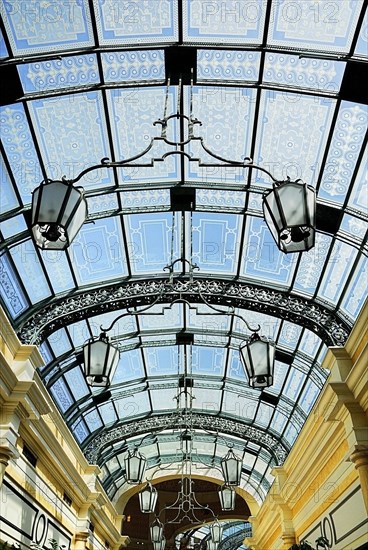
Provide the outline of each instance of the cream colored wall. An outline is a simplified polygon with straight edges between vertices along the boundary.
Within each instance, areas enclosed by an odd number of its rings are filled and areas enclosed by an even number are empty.
[[[260,511],[251,519],[253,526],[253,537],[244,541],[254,550],[288,550],[293,543],[308,540],[315,548],[315,540],[322,535],[326,535],[333,550],[355,550],[368,540],[368,324],[368,303],[360,316],[344,348],[330,348],[322,366],[330,371],[329,379],[283,466],[274,469],[275,481]]]
[[[20,542],[22,547],[27,547],[37,532],[43,544],[50,535],[60,534],[61,541],[69,540],[73,549],[80,550],[87,548],[104,549],[106,540],[112,550],[128,545],[129,539],[120,535],[121,517],[106,495],[98,478],[99,468],[88,463],[52,401],[36,371],[44,363],[36,347],[21,345],[4,313],[0,309],[0,479],[2,483],[0,502],[0,539],[11,543]],[[36,467],[32,466],[22,454],[24,442],[37,457]],[[64,491],[72,500],[72,506],[67,506],[63,500]],[[93,534],[88,530],[91,521],[95,528]]]

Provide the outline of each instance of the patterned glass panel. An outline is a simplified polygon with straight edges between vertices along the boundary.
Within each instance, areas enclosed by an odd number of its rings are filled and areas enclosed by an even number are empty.
[[[81,94],[77,94],[34,100],[30,105],[30,114],[35,128],[36,136],[49,177],[60,179],[63,175],[68,179],[74,178],[83,170],[89,166],[99,164],[101,159],[110,156],[101,95],[95,91]],[[107,184],[111,184],[112,172],[105,169],[99,169],[89,173],[83,177],[80,183],[86,189],[96,186],[100,187]]]
[[[276,179],[283,180],[288,176],[293,180],[299,178],[312,185],[316,183],[316,169],[321,164],[336,101],[332,99],[326,99],[315,96],[289,94],[278,91],[266,91],[262,94],[260,108],[260,120],[254,157],[255,163],[270,170]],[[259,182],[269,183],[269,177],[258,171],[256,175]],[[305,132],[300,130],[305,128]]]
[[[122,276],[128,273],[127,264],[121,231],[120,218],[113,217],[96,220],[94,224],[85,224],[81,229],[70,248],[70,253],[73,259],[75,275],[80,285],[94,283],[100,280],[108,281]]]
[[[16,104],[0,108],[0,131],[2,141],[7,158],[11,166],[13,176],[17,182],[18,190],[24,203],[26,204],[31,202],[31,192],[36,187],[35,182],[40,182],[43,178],[32,136],[28,123],[24,108],[21,104]]]
[[[234,273],[239,253],[239,234],[241,221],[238,216],[232,215],[207,213],[203,214],[194,213],[192,220],[192,230],[193,248],[192,261],[199,266],[200,270],[204,272],[229,273]]]
[[[0,223],[0,229],[2,234],[5,239],[12,236],[24,231],[28,231],[28,228],[23,215],[17,215],[19,216],[14,216]],[[2,188],[1,191],[2,194]],[[1,204],[1,199],[0,202]]]
[[[159,214],[139,214],[125,217],[131,268],[134,274],[155,272],[164,275],[163,268],[171,262],[172,230],[172,223],[173,221],[171,213],[161,213]],[[174,259],[179,258],[179,231],[178,214],[175,218],[174,237],[174,247],[173,253]]]
[[[251,82],[257,81],[259,77],[260,52],[256,52],[219,50],[198,50],[197,57],[197,82],[214,81],[218,81]]]
[[[143,0],[136,0],[133,2],[117,2],[114,0],[98,0],[97,8],[98,12],[96,20],[99,36],[99,43],[102,45],[113,45],[132,44],[136,47],[137,43],[143,44],[158,41],[164,43],[177,41],[177,0],[155,0],[154,2]]]
[[[98,71],[97,61],[95,53],[89,55],[73,56],[21,65],[17,67],[22,85],[25,93],[44,92],[48,90],[61,89],[78,86],[96,84],[100,82]]]
[[[350,206],[366,214],[368,211],[368,179],[367,162],[368,158],[367,153],[367,148],[365,148],[361,163],[359,169],[352,191],[349,201],[349,206]]]
[[[145,373],[140,350],[131,350],[133,351],[128,351],[121,354],[119,363],[113,379],[112,384],[117,384],[131,380],[140,379],[144,377]]]
[[[7,254],[3,254],[0,258],[0,294],[5,304],[10,315],[13,319],[17,317],[30,306],[27,299],[11,262]]]
[[[81,369],[79,366],[65,373],[65,379],[67,382],[75,400],[77,400],[83,397],[89,393],[89,390],[85,380],[84,376],[81,371]]]
[[[355,274],[348,286],[341,305],[341,309],[353,320],[355,321],[368,295],[368,266],[366,257],[362,256],[359,260],[358,264],[355,269]]]
[[[191,350],[192,356],[192,373],[195,375],[201,375],[205,374],[211,376],[218,376],[223,377],[224,375],[226,353],[226,349],[222,348],[213,348],[196,346],[192,346]]]
[[[363,142],[367,128],[368,114],[367,106],[351,103],[344,101],[341,104],[325,167],[323,174],[322,183],[317,196],[338,204],[342,204],[345,200]]]
[[[27,54],[47,53],[51,51],[59,51],[92,46],[93,36],[91,22],[91,18],[88,7],[88,0],[80,0],[76,2],[34,2],[34,0],[13,0],[2,2],[0,5],[5,27],[7,31],[13,53],[15,56]]]
[[[288,86],[314,89],[319,92],[337,94],[339,91],[346,64],[337,61],[323,60],[304,58],[294,55],[271,53],[266,53],[263,77],[264,82],[270,82],[278,84],[287,84]]]
[[[2,155],[0,158],[0,178],[1,192],[0,209],[0,213],[2,214],[10,210],[19,206],[16,194],[6,167]],[[1,132],[1,137],[3,137],[2,130]]]
[[[251,2],[248,0],[226,0],[219,2],[203,2],[203,0],[184,0],[183,5],[183,28],[184,40],[190,43],[200,43],[208,45],[216,45],[226,43],[230,43],[242,45],[261,44],[263,32],[266,4],[266,0],[255,0]]]
[[[138,50],[136,51],[114,52],[102,53],[101,57],[104,74],[104,82],[126,82],[149,81],[164,81],[165,77],[164,54],[164,50]]]
[[[355,29],[363,4],[360,0],[349,0],[341,2],[317,2],[313,0],[298,0],[298,2],[291,2],[287,0],[281,0],[272,4],[271,20],[272,24],[269,31],[268,44],[308,50],[316,50],[330,52],[338,52],[349,53]]]
[[[40,301],[50,296],[51,292],[46,278],[38,257],[33,241],[27,240],[21,244],[12,248],[11,253],[12,259],[17,269],[19,275],[25,287],[30,299],[34,303]]]

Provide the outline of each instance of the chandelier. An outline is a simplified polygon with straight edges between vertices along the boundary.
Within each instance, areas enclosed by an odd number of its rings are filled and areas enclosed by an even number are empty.
[[[285,253],[305,252],[314,246],[315,238],[316,198],[315,189],[300,180],[292,181],[288,177],[284,180],[278,180],[266,169],[256,164],[248,157],[241,161],[227,159],[213,152],[206,144],[203,137],[195,135],[194,128],[203,125],[193,114],[193,78],[190,87],[190,109],[189,116],[179,112],[183,90],[182,80],[179,79],[177,109],[176,113],[168,114],[167,109],[170,78],[167,83],[163,117],[153,122],[153,126],[161,126],[160,135],[152,138],[149,144],[144,150],[132,157],[114,162],[105,157],[98,164],[90,166],[81,172],[73,179],[67,180],[65,176],[60,180],[45,179],[32,193],[31,225],[33,238],[39,249],[64,250],[70,245],[88,216],[86,194],[83,188],[73,186],[87,173],[102,168],[137,167],[152,168],[156,162],[163,161],[170,155],[177,155],[196,163],[200,167],[239,167],[245,169],[257,169],[267,174],[272,182],[272,189],[264,192],[263,199],[263,210],[264,218],[279,249]],[[168,127],[171,120],[179,120],[182,125],[187,125],[187,137],[168,137]],[[211,160],[206,162],[199,156],[195,157],[185,149],[192,142],[197,142],[203,155]],[[159,158],[148,156],[158,141],[169,149]],[[185,185],[180,186],[185,189]]]

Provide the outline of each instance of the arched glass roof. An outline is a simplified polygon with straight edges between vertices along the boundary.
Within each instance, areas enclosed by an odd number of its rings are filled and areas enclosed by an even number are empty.
[[[2,2],[0,75],[8,83],[3,91],[1,109],[0,300],[22,342],[39,345],[46,366],[39,373],[87,458],[101,466],[103,483],[112,500],[124,482],[124,455],[137,443],[153,468],[181,460],[178,446],[177,391],[184,376],[193,382],[194,443],[198,461],[216,467],[230,445],[243,458],[243,485],[261,502],[272,483],[271,469],[286,458],[329,374],[320,367],[329,345],[343,345],[367,297],[367,102],[363,87],[367,70],[367,22],[364,1],[266,1],[138,0],[126,3],[109,0],[81,0],[59,4],[15,0]],[[264,171],[240,166],[248,156],[279,179],[303,179],[317,191],[317,227],[315,247],[306,253],[286,254],[279,251],[264,220],[261,197],[273,182]],[[30,236],[30,209],[33,190],[44,180],[64,177],[84,187],[89,216],[70,247],[64,251],[39,250]],[[82,344],[125,313],[110,332],[122,355],[106,400],[84,382]],[[239,356],[239,345],[249,332],[239,318],[227,315],[230,309],[277,343],[274,385],[262,391],[249,387]],[[175,284],[145,315],[139,309],[155,300],[169,275],[164,267],[182,257],[172,274]],[[167,130],[168,144],[160,138],[164,114],[180,114],[170,119]],[[104,167],[103,160],[139,159],[126,166]],[[219,167],[215,156],[235,162]],[[183,122],[191,115],[196,121],[192,129]],[[197,265],[192,285],[189,262]],[[217,307],[217,313],[202,300]]]

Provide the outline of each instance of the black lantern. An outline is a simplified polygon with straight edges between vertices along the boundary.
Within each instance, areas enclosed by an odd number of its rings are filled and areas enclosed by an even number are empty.
[[[185,430],[181,435],[181,444],[182,450],[184,457],[184,459],[189,459],[192,451],[193,442],[192,433],[187,430]]]
[[[265,193],[263,200],[263,211],[266,222],[280,250],[286,253],[291,252],[300,252],[309,250],[314,246],[315,238],[316,196],[315,189],[311,186],[301,182],[298,180],[294,182],[287,180],[280,183],[275,183],[272,190]]]
[[[110,343],[106,333],[101,333],[98,339],[94,338],[85,343],[83,348],[85,373],[87,383],[91,386],[106,386],[110,384],[112,380],[119,361],[119,349]]]
[[[146,513],[150,513],[154,512],[158,496],[156,488],[152,487],[151,483],[147,483],[146,487],[138,494],[139,498],[140,508],[141,512]]]
[[[83,224],[87,216],[87,204],[82,187],[74,187],[69,181],[56,181],[48,180],[33,191],[32,204],[32,216],[31,220],[33,236],[36,244],[40,249],[59,250],[66,249],[70,244]]]
[[[240,484],[242,464],[242,460],[235,455],[232,449],[229,449],[227,455],[221,459],[221,466],[224,478],[225,484],[231,486],[236,486]]]
[[[162,541],[163,537],[163,525],[159,520],[157,517],[153,523],[152,523],[150,527],[150,531],[151,539],[152,543],[159,543]]]
[[[128,451],[128,456],[124,459],[125,465],[126,475],[126,479],[128,483],[137,484],[142,483],[142,479],[145,471],[146,465],[146,458],[138,452],[136,448],[132,451]]]
[[[222,485],[219,490],[219,497],[221,509],[224,511],[231,511],[235,509],[235,505],[236,493],[233,487],[228,486],[226,485]]]
[[[211,535],[211,540],[216,543],[218,543],[221,541],[223,530],[223,525],[216,520],[216,521],[209,526],[209,530]]]
[[[243,342],[240,346],[240,353],[249,381],[249,385],[254,388],[262,388],[271,386],[273,383],[274,359],[275,353],[275,344],[263,337],[260,337],[258,333],[253,333],[249,340]]]

